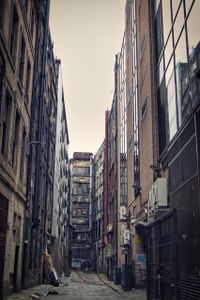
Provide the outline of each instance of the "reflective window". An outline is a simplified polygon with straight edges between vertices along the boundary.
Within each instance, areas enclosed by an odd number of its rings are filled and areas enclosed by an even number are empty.
[[[170,34],[168,41],[166,45],[164,53],[165,57],[165,66],[166,68],[168,64],[173,52],[172,36],[172,34]]]
[[[192,95],[191,93],[192,101],[192,106],[194,106],[199,99],[200,95],[200,42],[195,49],[193,53],[190,57],[189,65],[190,73],[190,79],[191,89]]]
[[[174,72],[170,74],[169,75],[169,80],[170,81],[166,82],[166,94],[168,110],[168,114],[169,132],[169,140],[171,140],[176,132],[177,130],[177,125],[176,108],[176,104],[175,89]]]
[[[186,40],[185,31],[183,31],[179,40],[177,46],[175,50],[176,68],[176,75],[177,87],[176,85],[177,93],[178,110],[179,122],[180,126],[184,120],[182,113],[183,100],[185,96],[185,94],[189,92],[188,87],[186,90],[185,87],[187,87],[182,84],[186,77],[187,79],[188,77],[188,70],[187,57]]]
[[[189,46],[188,44],[189,50],[189,55],[191,55],[191,54],[196,46],[197,46],[200,40],[200,32],[198,24],[199,20],[200,10],[200,1],[198,0],[196,1],[195,1],[194,5],[189,15],[189,17],[187,21],[188,40]]]
[[[165,105],[165,81],[164,78],[158,90],[157,96],[158,100],[158,113],[159,131],[159,148],[161,154],[162,152],[166,146],[166,119],[165,114],[166,110]]]
[[[163,31],[164,39],[164,43],[166,43],[167,38],[169,35],[169,33],[171,29],[171,13],[170,4],[170,0],[164,0],[163,2],[162,0],[162,5],[163,21]]]
[[[155,3],[157,10],[155,17],[155,36],[157,67],[157,85],[159,128],[160,154],[179,128],[190,115],[193,109],[200,97],[200,32],[198,24],[200,9],[200,0],[163,0],[159,2],[157,0]]]
[[[162,80],[164,73],[164,65],[163,58],[162,58],[159,65],[157,73],[157,77],[158,83],[157,81],[158,86],[159,86]]]
[[[178,8],[180,3],[180,0],[172,0],[172,7],[173,19],[174,19],[177,13]]]
[[[156,56],[157,60],[158,60],[161,54],[161,52],[163,48],[163,39],[162,22],[162,16],[161,5],[159,5],[159,6],[155,22],[155,34],[156,50]]]
[[[187,63],[187,53],[186,42],[186,38],[185,31],[183,31],[176,47],[175,51],[176,63]]]
[[[178,12],[178,14],[175,21],[174,28],[174,35],[175,43],[176,43],[181,31],[184,24],[184,15],[183,4],[181,4],[181,6]]]
[[[160,2],[160,0],[155,0],[154,4],[155,10],[155,15],[156,15]]]
[[[187,15],[190,9],[192,4],[194,1],[195,0],[186,0],[185,3],[186,11],[186,15]]]

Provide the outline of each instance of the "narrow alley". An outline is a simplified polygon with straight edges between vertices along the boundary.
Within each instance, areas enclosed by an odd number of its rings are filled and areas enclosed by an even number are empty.
[[[198,24],[200,13],[200,0],[0,0],[0,300],[29,300],[33,299],[54,300],[92,299],[173,300],[200,300],[200,32]]]
[[[31,289],[24,290],[23,292],[9,296],[4,300],[25,300],[29,299],[60,300],[87,300],[93,299],[97,300],[122,299],[142,300],[146,300],[146,290],[139,290],[123,291],[120,286],[114,284],[106,278],[105,274],[97,274],[93,272],[88,273],[80,271],[72,271],[70,277],[64,277],[63,282],[65,286],[55,287],[46,286],[46,289],[44,289],[44,285]]]

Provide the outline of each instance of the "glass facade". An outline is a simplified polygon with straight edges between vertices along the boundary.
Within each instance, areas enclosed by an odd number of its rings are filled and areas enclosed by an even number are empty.
[[[161,154],[183,123],[187,120],[199,99],[200,91],[200,81],[199,77],[200,61],[200,32],[198,28],[198,18],[200,10],[200,0],[155,0],[154,2],[155,22],[154,20],[155,32],[156,56],[157,80],[157,91],[158,107],[159,129],[160,151]]]

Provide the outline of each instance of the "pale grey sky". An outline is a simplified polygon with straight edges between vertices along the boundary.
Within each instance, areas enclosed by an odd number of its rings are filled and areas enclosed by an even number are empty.
[[[115,54],[120,53],[125,25],[125,0],[51,0],[51,6],[50,23],[52,38],[54,42],[54,48],[56,56],[61,59],[65,99],[67,112],[70,143],[70,157],[76,151],[87,151],[96,153],[104,138],[104,120],[105,110],[110,108],[113,96],[114,82],[114,71]]]

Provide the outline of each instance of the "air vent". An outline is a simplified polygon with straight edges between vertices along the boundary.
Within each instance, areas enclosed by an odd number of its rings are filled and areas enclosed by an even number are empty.
[[[181,156],[182,175],[182,181],[184,182],[188,180],[193,177],[193,176],[197,171],[197,162],[196,147],[196,143],[194,137],[191,142],[185,147],[184,151],[182,151]]]
[[[195,300],[199,300],[200,298],[200,281],[194,280],[180,280],[180,300],[188,300],[190,299]]]
[[[194,123],[194,119],[192,118],[187,126],[180,135],[180,148],[182,148],[185,144],[191,137],[194,134],[195,130]]]
[[[177,139],[173,145],[171,147],[168,152],[168,161],[170,161],[176,156],[180,149],[179,143],[179,139]]]
[[[194,137],[189,141],[187,146],[186,146],[181,150],[179,152],[178,156],[173,161],[169,163],[169,189],[172,193],[188,180],[192,178],[197,172],[197,161],[196,146],[195,137]]]
[[[196,145],[195,134],[194,119],[192,118],[184,129],[177,138],[174,143],[169,150],[167,154],[168,159],[169,171],[169,192],[173,192],[176,190],[187,181],[193,177],[197,172],[197,160]]]
[[[187,142],[192,136],[195,132],[194,121],[194,119],[192,118],[189,123],[184,129],[171,147],[169,148],[168,153],[168,162],[169,162],[174,159],[176,155],[177,155],[179,151]]]
[[[169,167],[169,191],[173,191],[177,189],[181,184],[181,162],[180,157],[177,157]]]

